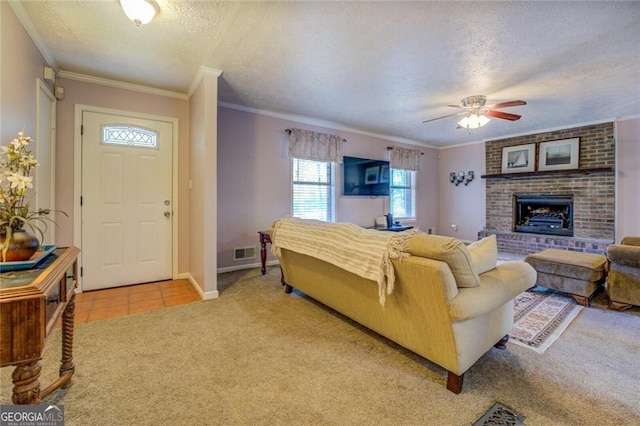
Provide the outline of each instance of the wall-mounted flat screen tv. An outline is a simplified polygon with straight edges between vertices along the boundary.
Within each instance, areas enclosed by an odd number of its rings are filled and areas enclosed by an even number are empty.
[[[344,196],[389,196],[390,192],[389,184],[390,180],[389,162],[386,161],[343,156],[343,172]]]

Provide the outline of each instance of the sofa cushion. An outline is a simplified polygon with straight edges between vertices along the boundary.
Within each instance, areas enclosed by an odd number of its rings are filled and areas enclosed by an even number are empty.
[[[479,285],[480,279],[470,253],[465,244],[454,238],[421,233],[410,238],[407,247],[407,252],[415,256],[419,256],[429,258],[447,263],[455,279],[458,288],[471,287],[475,287]]]
[[[478,274],[482,274],[495,268],[497,264],[498,253],[497,246],[497,240],[496,235],[491,235],[472,243],[467,246],[474,264],[475,264]]]
[[[481,285],[476,288],[460,289],[450,306],[450,314],[453,321],[463,321],[484,315],[511,300],[535,284],[537,274],[534,268],[525,262],[517,261],[503,263],[481,276]]]

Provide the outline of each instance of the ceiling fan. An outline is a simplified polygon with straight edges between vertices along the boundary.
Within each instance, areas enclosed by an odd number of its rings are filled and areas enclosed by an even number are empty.
[[[490,117],[503,119],[511,121],[515,121],[521,118],[521,115],[513,114],[497,110],[497,108],[502,108],[526,105],[526,102],[522,100],[516,100],[498,103],[486,106],[486,96],[482,95],[475,95],[467,97],[462,100],[460,105],[446,105],[449,107],[462,109],[462,111],[423,121],[425,123],[454,116],[465,115],[458,123],[458,128],[475,129],[483,126],[489,122]]]

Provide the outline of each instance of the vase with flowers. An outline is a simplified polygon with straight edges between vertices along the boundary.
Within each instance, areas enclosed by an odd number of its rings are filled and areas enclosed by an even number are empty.
[[[30,175],[31,170],[38,166],[38,162],[27,148],[32,138],[25,136],[23,131],[17,133],[17,138],[13,139],[8,146],[1,146],[0,167],[0,236],[1,262],[28,260],[35,253],[44,237],[48,224],[54,221],[48,217],[52,210],[44,209],[33,212],[30,208],[30,203],[27,196],[29,188],[33,188],[33,179]]]

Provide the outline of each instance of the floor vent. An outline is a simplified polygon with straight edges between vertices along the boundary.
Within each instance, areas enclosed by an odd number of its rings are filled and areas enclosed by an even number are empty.
[[[234,256],[233,260],[235,261],[239,260],[252,259],[256,258],[256,247],[254,246],[246,246],[248,247],[235,248],[234,251]]]
[[[510,408],[496,402],[479,420],[475,422],[472,426],[520,426],[524,424],[524,417]]]

